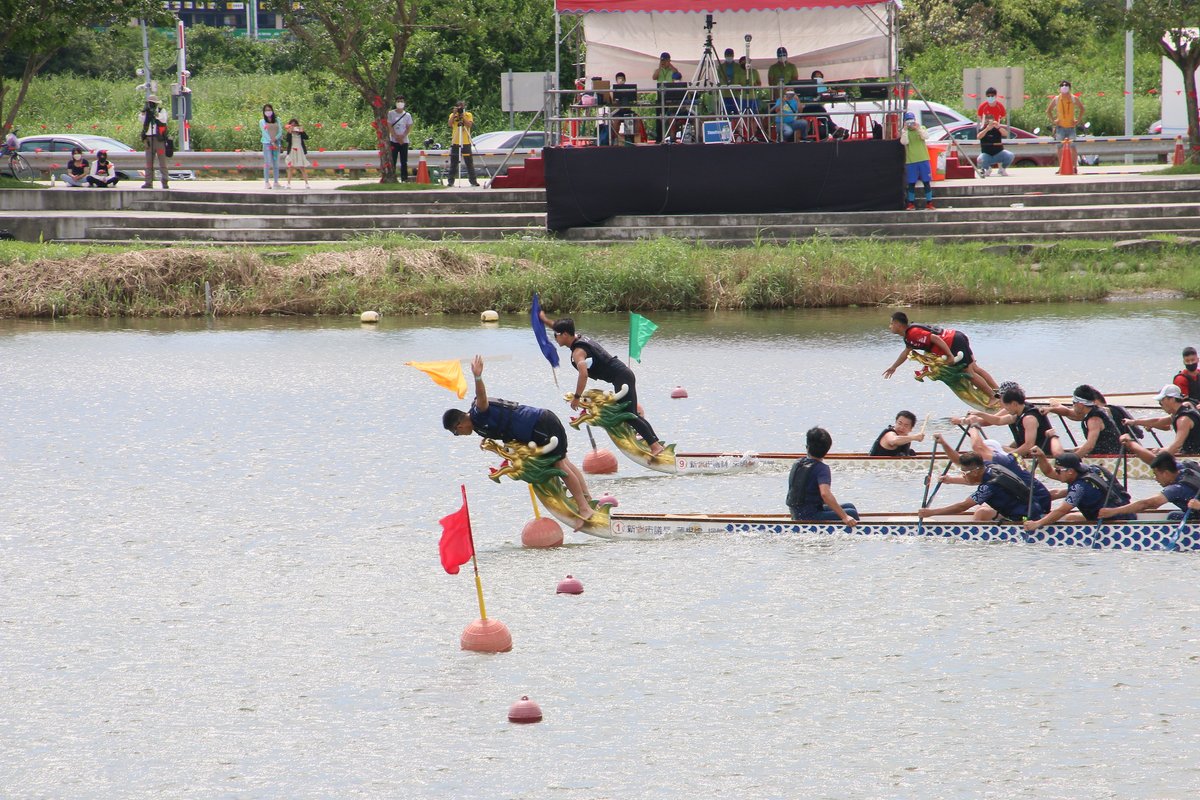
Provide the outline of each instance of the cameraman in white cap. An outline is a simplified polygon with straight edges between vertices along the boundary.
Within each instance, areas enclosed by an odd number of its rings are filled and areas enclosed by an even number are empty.
[[[168,136],[168,111],[160,106],[156,95],[151,94],[146,97],[145,106],[138,116],[145,153],[145,180],[141,188],[148,189],[152,188],[154,177],[154,168],[156,156],[161,172],[161,184],[164,189],[169,188],[166,158],[166,144]]]

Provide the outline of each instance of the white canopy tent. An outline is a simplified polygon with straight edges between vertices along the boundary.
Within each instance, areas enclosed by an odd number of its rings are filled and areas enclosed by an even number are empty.
[[[896,70],[896,0],[784,0],[771,3],[760,0],[556,0],[556,30],[561,31],[561,15],[583,15],[583,35],[586,51],[585,75],[610,79],[618,72],[624,72],[631,83],[651,83],[661,52],[668,52],[684,80],[691,79],[704,52],[706,16],[712,14],[714,50],[718,60],[727,46],[739,57],[746,54],[748,34],[751,60],[765,81],[767,67],[775,60],[777,47],[784,46],[803,79],[814,69],[821,69],[827,81],[893,77]]]

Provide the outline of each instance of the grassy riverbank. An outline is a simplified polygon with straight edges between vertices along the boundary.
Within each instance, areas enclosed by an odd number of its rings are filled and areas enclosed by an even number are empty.
[[[1170,243],[1157,253],[1120,253],[1099,242],[1064,242],[1027,252],[986,253],[980,245],[813,240],[784,246],[764,245],[739,249],[718,249],[666,239],[617,247],[597,247],[537,239],[484,243],[436,243],[386,236],[324,246],[232,248],[146,248],[0,243],[0,316],[191,316],[205,313],[205,281],[211,285],[217,315],[302,314],[350,314],[373,308],[386,314],[475,313],[488,307],[507,313],[527,309],[532,291],[542,292],[544,306],[561,312],[673,309],[738,309],[910,304],[919,305],[1098,300],[1113,294],[1148,294],[1163,290],[1200,297],[1200,270],[1196,270],[1194,250]]]

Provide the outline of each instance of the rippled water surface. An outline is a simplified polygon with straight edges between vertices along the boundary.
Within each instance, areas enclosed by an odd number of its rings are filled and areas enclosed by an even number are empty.
[[[1102,552],[850,536],[695,536],[645,542],[608,542],[568,533],[568,546],[547,552],[521,548],[520,528],[533,515],[525,485],[485,478],[496,458],[440,429],[440,412],[458,402],[403,362],[485,354],[491,394],[567,412],[547,366],[519,318],[486,329],[471,319],[422,318],[366,327],[348,321],[0,322],[0,470],[0,796],[8,797],[1015,798],[1194,798],[1200,790],[1199,562],[1192,554]],[[636,369],[648,418],[681,449],[801,450],[808,426],[828,426],[839,450],[864,450],[900,407],[933,416],[938,429],[961,407],[944,387],[879,376],[902,347],[885,329],[885,309],[742,315],[650,315],[661,326]],[[1176,371],[1182,345],[1197,343],[1197,305],[1177,303],[947,309],[932,319],[967,331],[985,368],[1039,395],[1090,382],[1111,393],[1159,387]],[[617,476],[593,479],[593,492],[612,491],[627,511],[781,511],[785,473],[667,478],[623,462]],[[460,482],[470,496],[488,613],[512,629],[514,651],[493,657],[460,651],[459,634],[479,613],[470,569],[449,577],[438,564],[438,518],[458,508]],[[851,469],[834,473],[834,492],[865,510],[910,510],[921,502],[919,476]],[[624,352],[626,319],[595,316],[579,322],[617,353]],[[510,726],[505,711],[524,693],[537,699],[546,717],[542,725]],[[556,596],[554,585],[569,572],[584,581],[583,596]],[[588,439],[571,431],[571,453],[581,459]],[[691,398],[667,399],[678,384]]]

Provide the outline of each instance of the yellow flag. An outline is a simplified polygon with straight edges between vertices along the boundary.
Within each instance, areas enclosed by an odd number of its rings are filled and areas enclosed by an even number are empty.
[[[466,395],[467,389],[467,382],[459,360],[450,360],[423,362],[406,362],[406,365],[413,367],[429,375],[435,383],[456,393],[459,399],[463,399]]]

